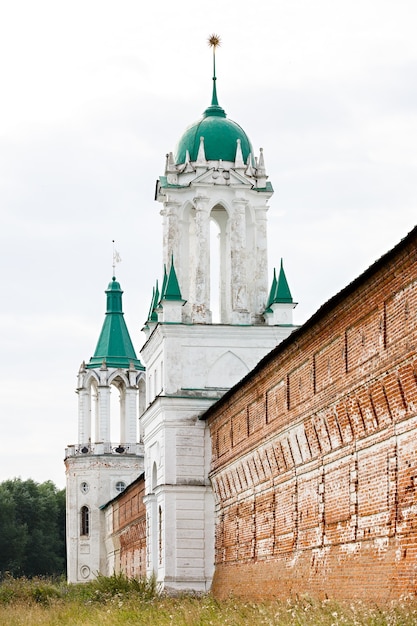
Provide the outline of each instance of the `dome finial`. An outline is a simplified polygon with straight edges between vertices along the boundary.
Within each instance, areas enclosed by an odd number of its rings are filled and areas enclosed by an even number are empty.
[[[216,48],[220,46],[221,42],[220,37],[216,34],[212,34],[208,39],[208,45],[213,48],[213,89],[211,106],[218,106],[218,103],[216,87],[216,77],[215,56]]]

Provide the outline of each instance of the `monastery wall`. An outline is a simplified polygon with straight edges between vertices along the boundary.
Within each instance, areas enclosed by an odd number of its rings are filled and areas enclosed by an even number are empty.
[[[136,481],[123,492],[112,504],[111,510],[113,515],[112,539],[115,547],[116,545],[114,571],[118,572],[122,571],[126,576],[138,578],[146,577],[146,512],[143,500],[145,492],[145,483],[143,478]]]
[[[305,593],[320,597],[355,598],[380,601],[416,591],[417,581],[417,260],[417,230],[318,311],[303,327],[265,358],[252,373],[207,412],[212,442],[211,479],[215,494],[217,513],[214,594],[220,598],[232,594],[255,598]]]

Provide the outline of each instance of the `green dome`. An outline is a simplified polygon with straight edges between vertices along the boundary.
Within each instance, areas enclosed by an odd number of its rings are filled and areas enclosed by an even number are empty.
[[[191,162],[196,162],[200,143],[200,137],[204,137],[204,145],[206,160],[212,160],[235,161],[237,144],[237,139],[240,139],[243,158],[245,163],[249,155],[253,150],[249,138],[241,127],[236,123],[231,120],[227,119],[226,114],[222,107],[216,104],[212,104],[205,111],[202,118],[188,127],[183,134],[177,145],[175,153],[175,163],[180,164],[184,163],[186,158],[186,151],[188,150]]]

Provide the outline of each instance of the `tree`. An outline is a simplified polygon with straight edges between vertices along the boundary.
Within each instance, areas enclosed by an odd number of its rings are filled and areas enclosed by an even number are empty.
[[[65,490],[57,490],[55,485],[50,481],[39,484],[31,480],[11,479],[0,484],[0,573],[9,572],[16,576],[24,575],[30,577],[37,575],[47,575],[62,574],[65,569]]]

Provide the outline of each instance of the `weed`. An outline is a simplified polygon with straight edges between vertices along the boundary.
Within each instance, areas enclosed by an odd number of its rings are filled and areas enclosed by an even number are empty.
[[[412,597],[379,606],[357,602],[347,603],[303,597],[291,598],[286,601],[256,602],[233,598],[220,601],[208,594],[200,596],[186,595],[171,597],[158,593],[155,579],[129,579],[119,573],[109,577],[97,576],[96,580],[83,584],[69,585],[62,579],[25,578],[15,579],[7,575],[0,583],[0,624],[11,626],[122,626],[132,625],[155,626],[287,626],[414,626],[417,622],[417,600]]]

